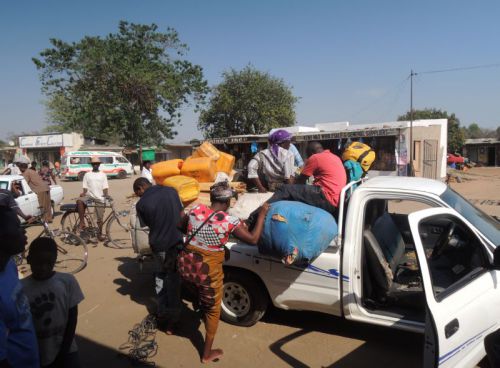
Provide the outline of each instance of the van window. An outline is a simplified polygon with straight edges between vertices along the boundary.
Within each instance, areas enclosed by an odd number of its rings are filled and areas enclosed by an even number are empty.
[[[70,164],[74,165],[81,164],[90,164],[90,157],[76,156],[72,156],[74,157],[70,157]]]
[[[119,157],[116,157],[117,162],[122,163],[128,163],[128,160],[126,158],[118,156]]]
[[[113,162],[113,157],[109,156],[103,156],[99,157],[99,158],[102,164],[112,164]]]

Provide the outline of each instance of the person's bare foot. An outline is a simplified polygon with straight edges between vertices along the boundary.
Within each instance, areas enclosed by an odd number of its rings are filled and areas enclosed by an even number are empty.
[[[216,361],[223,356],[223,350],[221,349],[212,349],[209,354],[210,355],[202,357],[201,362],[204,363],[214,362]]]

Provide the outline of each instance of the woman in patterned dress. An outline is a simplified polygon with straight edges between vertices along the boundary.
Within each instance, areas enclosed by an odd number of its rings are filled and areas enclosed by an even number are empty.
[[[199,298],[200,306],[203,312],[206,329],[205,343],[201,362],[205,363],[219,359],[223,354],[222,349],[211,349],[219,322],[224,274],[222,266],[224,259],[224,246],[227,242],[231,234],[248,244],[255,245],[258,241],[262,232],[265,218],[269,208],[268,204],[262,206],[255,226],[251,232],[242,223],[239,219],[227,214],[231,198],[235,195],[227,182],[222,182],[214,185],[210,192],[211,203],[210,207],[201,204],[193,208],[182,220],[185,230],[187,227],[187,246],[179,253],[178,262],[178,267],[181,277],[195,288]]]

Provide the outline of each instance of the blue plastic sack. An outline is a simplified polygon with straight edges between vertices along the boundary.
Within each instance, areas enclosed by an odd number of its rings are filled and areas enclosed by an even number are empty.
[[[282,258],[292,253],[294,248],[297,247],[299,251],[296,263],[310,262],[320,255],[329,245],[338,232],[337,224],[333,216],[326,211],[300,202],[290,201],[281,201],[270,204],[270,209],[266,217],[263,232],[259,242],[259,253],[276,256]]]

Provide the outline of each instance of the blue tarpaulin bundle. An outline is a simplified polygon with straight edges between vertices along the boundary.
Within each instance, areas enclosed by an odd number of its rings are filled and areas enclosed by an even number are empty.
[[[266,217],[264,228],[259,244],[259,249],[260,253],[267,254],[279,257],[284,257],[292,253],[294,248],[297,247],[299,251],[296,263],[310,262],[320,255],[328,246],[337,234],[338,230],[337,224],[333,216],[324,210],[300,202],[288,201],[280,201],[271,204],[270,209]]]

